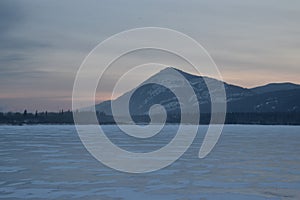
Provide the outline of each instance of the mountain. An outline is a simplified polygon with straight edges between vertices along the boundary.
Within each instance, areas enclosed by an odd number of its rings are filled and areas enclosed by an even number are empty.
[[[278,91],[283,91],[296,89],[300,89],[300,86],[296,84],[290,83],[271,83],[266,85],[253,88],[251,90],[256,93],[259,94]]]
[[[209,113],[211,109],[211,105],[210,94],[205,83],[209,82],[209,85],[213,86],[212,91],[218,93],[220,84],[224,84],[226,94],[227,108],[227,113],[267,113],[300,112],[300,85],[289,83],[274,83],[250,89],[226,83],[209,77],[193,75],[177,69],[170,67],[161,71],[148,79],[136,88],[122,95],[112,102],[120,106],[116,108],[122,113],[122,109],[126,110],[125,102],[129,100],[129,110],[131,115],[147,115],[151,106],[157,104],[163,105],[168,114],[176,115],[180,114],[180,107],[185,105],[180,105],[178,99],[171,90],[176,91],[185,90],[187,86],[174,75],[179,72],[187,81],[194,91],[196,95],[195,97],[191,96],[189,100],[190,105],[196,106],[198,100],[201,112],[202,113]],[[106,101],[96,105],[96,110],[107,115],[112,115],[111,106],[111,101]],[[155,83],[167,83],[170,89]]]
[[[261,93],[257,94],[231,102],[228,102],[228,111],[234,113],[242,112],[253,113],[277,113],[296,112],[300,112],[300,89],[293,89],[291,90],[276,90],[272,92],[265,91],[265,93]]]

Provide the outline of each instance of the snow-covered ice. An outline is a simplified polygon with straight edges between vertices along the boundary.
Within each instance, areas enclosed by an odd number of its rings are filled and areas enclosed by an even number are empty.
[[[65,125],[38,125],[36,126],[0,126],[0,199],[116,199],[152,199],[164,200],[173,199],[292,199],[300,199],[300,127],[292,126],[268,126],[226,125],[221,138],[211,153],[204,159],[198,159],[199,149],[207,126],[201,126],[198,135],[193,144],[181,158],[171,165],[161,170],[145,174],[129,174],[116,171],[105,166],[91,156],[83,146],[73,126]],[[124,149],[138,152],[154,150],[168,143],[172,138],[177,127],[173,125],[167,125],[162,132],[149,140],[143,139],[139,140],[121,133],[117,126],[108,125],[103,127],[109,137],[114,142]]]

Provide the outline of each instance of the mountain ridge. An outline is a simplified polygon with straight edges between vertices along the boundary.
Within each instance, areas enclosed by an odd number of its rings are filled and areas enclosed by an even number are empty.
[[[246,88],[232,84],[227,83],[216,79],[204,76],[199,76],[182,71],[173,67],[167,67],[146,80],[140,85],[133,89],[125,93],[116,99],[112,101],[119,102],[127,96],[132,94],[129,104],[130,113],[133,115],[147,115],[151,106],[155,104],[159,104],[165,107],[168,113],[175,114],[180,113],[180,104],[172,92],[168,89],[158,85],[152,84],[147,84],[147,82],[163,80],[169,83],[173,89],[182,89],[182,84],[175,79],[170,78],[173,71],[179,72],[188,82],[192,87],[196,95],[196,97],[190,103],[196,103],[196,99],[199,103],[201,112],[206,113],[210,113],[211,105],[210,95],[207,87],[205,83],[209,81],[211,85],[223,83],[226,91],[227,112],[234,113],[238,112],[243,113],[247,113],[286,112],[300,112],[300,85],[293,83],[286,82],[282,83],[272,83],[252,88]],[[111,100],[108,100],[96,105],[96,110],[104,113],[108,115],[112,115],[111,108]]]

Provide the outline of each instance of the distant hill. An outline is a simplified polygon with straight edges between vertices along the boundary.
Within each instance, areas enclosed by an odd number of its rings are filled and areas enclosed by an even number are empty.
[[[258,94],[266,93],[278,91],[285,91],[289,90],[300,89],[300,85],[295,84],[291,83],[271,83],[266,85],[257,87],[251,89],[252,91]]]
[[[254,113],[273,113],[296,112],[300,112],[300,89],[294,89],[290,90],[275,90],[272,92],[265,91],[265,93],[260,93],[252,95],[251,96],[234,101],[228,102],[228,112],[241,113],[241,112]]]
[[[169,114],[180,114],[180,105],[175,95],[171,91],[171,90],[160,85],[151,83],[149,82],[157,82],[157,80],[164,80],[169,82],[174,90],[184,87],[181,83],[173,79],[171,75],[175,70],[183,75],[192,87],[196,95],[196,98],[191,98],[190,104],[196,104],[196,100],[200,103],[200,109],[202,113],[209,113],[211,109],[211,102],[209,93],[205,81],[210,83],[210,85],[217,85],[221,81],[212,78],[193,75],[174,68],[166,68],[153,76],[136,88],[124,94],[114,101],[120,102],[131,94],[132,94],[129,105],[130,113],[133,115],[147,115],[151,106],[155,104],[163,105]],[[227,104],[227,113],[279,113],[300,112],[300,85],[289,83],[273,83],[263,86],[252,88],[250,89],[230,84],[224,82]],[[96,110],[111,116],[111,101],[106,101],[96,105]]]

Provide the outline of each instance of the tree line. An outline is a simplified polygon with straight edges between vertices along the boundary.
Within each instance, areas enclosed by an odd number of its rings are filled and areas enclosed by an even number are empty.
[[[74,124],[73,116],[73,112],[69,110],[67,111],[61,110],[58,112],[38,112],[38,111],[31,113],[24,109],[24,112],[5,112],[7,113],[0,112],[0,124],[20,125],[29,124]],[[225,124],[252,124],[275,125],[300,125],[300,112],[287,112],[285,113],[227,113],[226,115]],[[83,112],[76,112],[77,115],[81,116],[81,119],[87,119],[82,121],[83,124],[90,124],[89,118],[92,114],[96,114],[99,124],[115,124],[113,116],[100,112],[92,113],[88,111]],[[141,123],[145,124],[150,122],[150,117],[147,115],[133,115],[132,118],[135,123]],[[173,123],[180,123],[181,118],[180,114],[176,114],[168,114],[166,121],[166,123],[172,124]],[[210,113],[201,113],[199,124],[210,124],[211,115]],[[196,117],[191,114],[190,115],[191,118]]]

